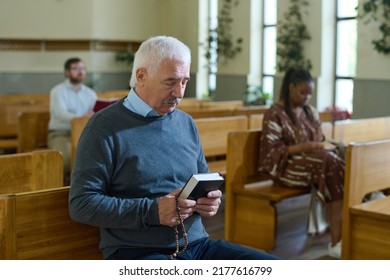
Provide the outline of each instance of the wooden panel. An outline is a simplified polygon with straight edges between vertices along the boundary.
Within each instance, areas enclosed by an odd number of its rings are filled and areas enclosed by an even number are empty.
[[[322,122],[321,125],[321,129],[326,139],[333,139],[333,126],[331,122]]]
[[[15,256],[16,252],[16,242],[14,234],[14,216],[15,200],[13,196],[4,196],[0,195],[0,255],[0,259],[11,259]]]
[[[59,187],[63,186],[63,159],[60,152],[51,150],[29,152],[9,155],[0,155],[0,194],[24,192],[39,189]]]
[[[88,40],[57,40],[55,41],[47,41],[45,42],[45,46],[46,50],[51,51],[77,51],[90,50],[90,46],[91,42]]]
[[[15,206],[7,213],[2,212],[0,207],[0,216],[7,217],[1,221],[1,228],[13,227],[9,232],[14,242],[16,250],[12,250],[10,243],[2,243],[2,251],[5,250],[7,254],[1,253],[1,259],[36,259],[45,260],[56,259],[60,260],[65,259],[101,259],[102,257],[98,249],[99,238],[99,232],[98,228],[78,223],[71,220],[69,216],[68,203],[69,187],[17,194],[11,197]],[[6,197],[0,197],[0,205],[4,203],[3,200],[10,199]]]
[[[71,159],[70,165],[72,170],[74,163],[75,157],[78,141],[84,128],[87,123],[89,119],[89,117],[78,117],[80,118],[76,118],[72,119],[71,124],[71,131],[70,135],[71,139],[71,154],[70,161]]]
[[[201,109],[204,110],[221,110],[228,109],[232,110],[243,107],[243,101],[241,100],[233,100],[231,101],[223,101],[211,102],[207,102],[201,103]]]
[[[233,116],[233,110],[226,109],[228,110],[217,110],[209,111],[197,110],[193,111],[189,110],[184,111],[189,114],[193,119],[204,118],[213,118],[222,117]]]
[[[362,142],[379,140],[386,139],[390,139],[390,117],[383,117],[379,118],[372,118],[366,119],[352,120],[338,121],[334,122],[334,140],[338,141],[342,141],[347,144],[354,142]]]
[[[0,51],[39,51],[41,48],[41,41],[37,40],[0,40]]]
[[[24,112],[19,115],[18,124],[18,152],[21,153],[26,152],[30,152],[37,149],[47,148],[48,128],[50,117],[49,111],[43,111],[41,112]]]
[[[252,114],[250,115],[249,116],[249,129],[254,129],[259,130],[257,129],[262,129],[263,124],[263,120],[264,116],[263,114]]]
[[[234,115],[245,115],[260,114],[264,114],[270,107],[265,105],[263,106],[248,106],[237,108],[234,109]]]
[[[361,250],[360,238],[364,238],[357,232],[358,228],[365,232],[365,239],[370,239],[369,245],[364,246],[368,256],[373,253],[368,251],[374,250],[373,239],[372,235],[376,234],[374,229],[376,226],[378,231],[387,229],[390,221],[389,208],[389,199],[382,200],[364,203],[362,205],[363,198],[369,193],[385,189],[390,186],[390,140],[384,140],[372,142],[351,144],[347,147],[345,175],[343,217],[342,242],[342,259],[366,258],[359,253],[355,253]],[[355,220],[359,221],[356,225]]]
[[[238,131],[247,129],[247,118],[243,116],[239,116],[235,117],[208,118],[198,119],[194,119],[197,126],[202,144],[205,156],[207,157],[212,156],[222,155],[226,155],[227,149],[227,139],[229,132]]]
[[[273,249],[276,244],[276,230],[277,212],[275,207],[275,203],[284,199],[309,193],[311,188],[289,188],[274,185],[272,181],[266,179],[257,172],[261,131],[259,130],[246,131],[232,132],[228,136],[227,159],[227,166],[225,190],[226,196],[225,223],[225,239],[231,241],[258,248],[267,251]]]
[[[97,93],[98,98],[111,99],[113,98],[118,99],[125,97],[129,94],[129,90],[125,89],[127,90],[116,90],[101,92]]]

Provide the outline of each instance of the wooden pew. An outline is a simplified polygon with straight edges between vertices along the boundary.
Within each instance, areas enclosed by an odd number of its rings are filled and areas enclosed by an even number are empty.
[[[233,110],[227,109],[223,110],[213,110],[209,111],[197,110],[192,110],[194,111],[188,110],[184,112],[188,113],[193,119],[204,118],[211,118],[222,117],[233,116]]]
[[[224,109],[233,110],[243,107],[243,101],[241,100],[233,100],[229,101],[221,101],[209,102],[205,102],[201,103],[201,110],[226,110]]]
[[[22,192],[50,188],[54,188],[63,186],[63,159],[60,152],[52,150],[42,150],[38,151],[8,155],[0,155],[0,194],[18,192]]]
[[[227,158],[227,169],[225,189],[226,193],[225,224],[225,238],[226,240],[267,251],[271,250],[276,246],[277,222],[277,211],[275,204],[285,199],[310,193],[310,188],[291,188],[274,185],[272,181],[264,179],[257,171],[261,131],[253,130],[248,131],[231,132],[228,137]]]
[[[129,90],[125,89],[127,90],[115,90],[102,92],[98,92],[97,95],[99,99],[119,99],[124,97],[128,95],[129,94]]]
[[[390,196],[380,199],[362,203],[364,197],[369,193],[385,189],[390,186],[390,139],[380,141],[361,143],[352,143],[347,147],[345,176],[342,235],[342,259],[390,259]]]
[[[70,165],[71,169],[70,170],[74,169],[73,168],[75,157],[77,146],[77,144],[83,130],[89,119],[89,117],[80,117],[72,119],[71,124],[71,130],[70,134],[71,142],[71,152],[70,161],[71,159]]]
[[[29,152],[38,149],[42,149],[47,148],[48,128],[50,117],[49,111],[43,111],[39,112],[24,112],[19,115],[18,124],[18,153]]]
[[[248,115],[249,121],[249,127],[247,127],[251,130],[252,129],[262,129],[263,123],[264,114],[250,114],[252,115]]]
[[[17,138],[18,132],[18,119],[20,114],[26,112],[34,112],[49,111],[49,105],[45,104],[37,103],[39,104],[31,103],[11,104],[4,105],[6,104],[0,104],[0,149],[12,149],[16,150],[18,146],[18,142]]]
[[[319,112],[319,117],[321,122],[331,122],[332,124],[333,120],[333,117],[331,112],[327,111],[323,111]]]
[[[263,106],[248,106],[236,108],[234,110],[233,115],[247,115],[260,114],[264,114],[270,107],[266,105],[261,105]]]
[[[32,259],[41,260],[58,260],[103,259],[98,247],[100,237],[98,228],[75,222],[70,219],[68,208],[68,203],[69,187],[61,187],[52,189],[10,194],[0,196],[0,259],[11,260],[28,260]]]
[[[333,139],[337,141],[342,141],[346,144],[349,144],[351,142],[362,142],[379,140],[386,139],[390,138],[390,117],[381,117],[377,118],[372,118],[352,120],[348,120],[338,121],[334,122],[333,133]]]
[[[225,161],[227,150],[227,139],[229,132],[235,131],[246,130],[248,126],[248,120],[246,116],[236,116],[234,117],[208,118],[196,119],[194,120],[197,127],[204,152],[210,171],[215,172],[221,172],[223,175],[226,171],[226,159]]]

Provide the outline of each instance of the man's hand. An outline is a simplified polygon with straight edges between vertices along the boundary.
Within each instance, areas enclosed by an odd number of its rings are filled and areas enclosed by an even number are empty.
[[[222,192],[219,190],[214,190],[216,191],[212,191],[207,194],[207,197],[203,197],[198,199],[195,206],[194,211],[198,212],[202,217],[211,217],[215,216],[218,210],[221,203]]]
[[[176,209],[176,198],[182,189],[178,189],[160,198],[158,202],[158,211],[160,223],[162,225],[170,226],[171,227],[179,224],[180,222]],[[191,216],[195,210],[194,211],[195,204],[196,206],[196,201],[185,199],[179,199],[180,211],[180,215],[183,221],[184,220]]]

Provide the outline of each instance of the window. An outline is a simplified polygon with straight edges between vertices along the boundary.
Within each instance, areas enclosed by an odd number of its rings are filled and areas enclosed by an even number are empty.
[[[339,107],[344,108],[351,112],[353,111],[353,92],[354,80],[356,69],[357,41],[357,10],[358,0],[342,1],[344,0],[336,0],[336,41],[335,86],[335,105]]]
[[[263,48],[262,57],[263,55],[262,76],[262,83],[263,91],[270,94],[270,99],[273,100],[274,84],[274,80],[276,65],[276,34],[277,30],[276,26],[277,22],[277,0],[263,0]]]

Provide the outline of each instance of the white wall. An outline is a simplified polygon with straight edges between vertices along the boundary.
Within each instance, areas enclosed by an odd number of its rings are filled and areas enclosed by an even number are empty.
[[[385,55],[377,52],[371,42],[373,39],[376,40],[382,36],[378,28],[380,23],[371,21],[373,22],[365,25],[361,19],[358,23],[358,34],[357,61],[356,78],[363,79],[386,80],[390,80],[390,54]],[[362,3],[362,0],[358,1]]]

